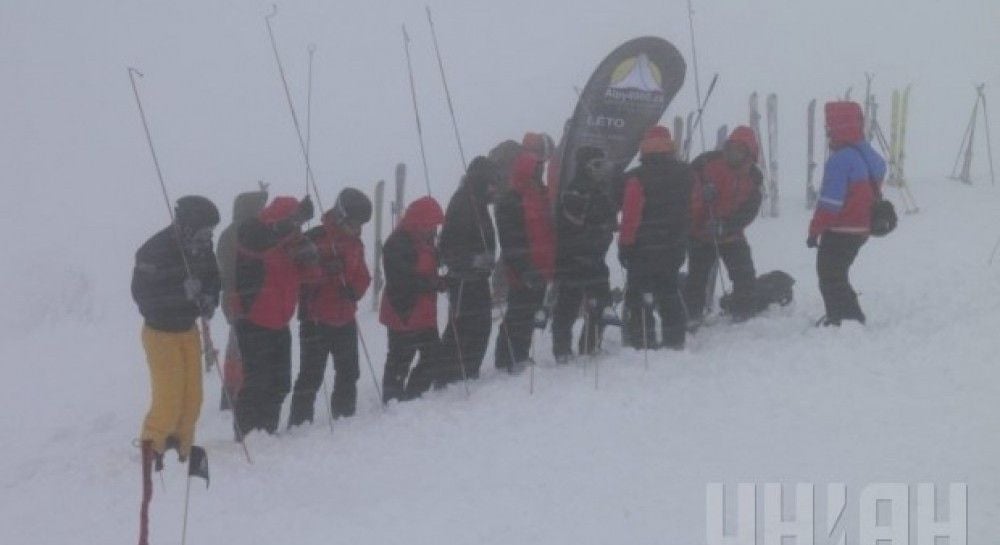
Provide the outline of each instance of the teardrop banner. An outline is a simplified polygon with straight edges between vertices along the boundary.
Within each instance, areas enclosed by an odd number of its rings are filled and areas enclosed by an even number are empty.
[[[686,65],[677,48],[662,38],[648,36],[630,40],[617,48],[601,62],[580,94],[573,116],[566,124],[560,145],[548,172],[548,181],[555,205],[561,188],[566,187],[576,172],[574,157],[577,149],[584,146],[594,146],[605,150],[606,158],[614,164],[614,180],[624,171],[637,153],[643,133],[658,122],[684,82]]]

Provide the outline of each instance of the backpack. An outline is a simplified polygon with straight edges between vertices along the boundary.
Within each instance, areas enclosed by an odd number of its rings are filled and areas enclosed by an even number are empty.
[[[872,236],[879,237],[884,237],[893,231],[896,227],[898,223],[898,216],[892,203],[885,199],[878,184],[873,178],[871,168],[863,152],[856,146],[851,146],[860,154],[866,166],[872,186],[875,199],[871,207],[871,224],[870,231]]]

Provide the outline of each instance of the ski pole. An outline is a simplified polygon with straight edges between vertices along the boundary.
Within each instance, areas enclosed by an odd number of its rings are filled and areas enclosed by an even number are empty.
[[[444,89],[455,136],[463,166],[467,170],[467,162],[459,131],[451,97],[441,54],[434,24],[432,17],[430,6],[425,6],[426,13],[432,36],[435,52]]]
[[[407,62],[411,95],[414,110],[416,126],[418,137],[423,169],[425,184],[427,191],[427,195],[431,196],[431,191],[429,183],[429,175],[420,115],[415,87],[415,83],[409,46],[410,39],[404,23],[402,29],[405,53]],[[402,206],[402,203],[397,203],[397,206]]]
[[[987,145],[987,153],[989,162],[991,181],[991,185],[995,185],[995,179],[991,140],[990,127],[987,109],[986,98],[984,92],[985,84],[981,84],[977,89],[979,94],[982,105],[984,120],[984,127]]]
[[[187,479],[183,519],[181,545],[186,545],[186,536],[188,517],[189,504],[190,496],[191,480],[190,475]]]
[[[988,262],[989,265],[993,265],[992,264],[997,253],[998,249],[1000,249],[1000,238],[998,238],[998,239],[992,250],[990,258]]]
[[[179,247],[183,247],[179,227],[175,220],[173,210],[170,204],[170,200],[152,139],[146,116],[136,84],[135,75],[143,79],[144,75],[139,70],[133,67],[128,67],[127,69],[147,140],[166,207],[172,224],[175,237]],[[204,342],[207,349],[215,350],[205,318],[201,317],[201,328]],[[192,278],[192,271],[189,261],[181,248],[180,256],[187,276]],[[240,441],[248,463],[253,464],[249,451],[241,434]],[[242,429],[239,425],[235,409],[232,414],[237,428]],[[219,365],[214,365],[222,381],[222,377]]]
[[[647,371],[649,367],[648,352],[649,348],[648,343],[648,328],[647,317],[649,309],[652,305],[653,301],[653,297],[651,293],[643,293],[642,300],[643,305],[642,310],[642,329],[644,353],[644,367]]]

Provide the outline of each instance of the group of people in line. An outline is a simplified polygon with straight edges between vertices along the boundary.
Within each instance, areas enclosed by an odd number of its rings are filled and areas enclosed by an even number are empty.
[[[562,364],[574,357],[572,334],[576,321],[583,320],[575,354],[597,353],[606,325],[622,325],[628,345],[641,349],[680,348],[704,315],[712,268],[722,262],[733,285],[725,310],[738,322],[765,310],[770,300],[757,289],[754,262],[744,230],[757,218],[762,199],[763,176],[757,166],[759,147],[753,130],[743,125],[733,130],[720,150],[706,152],[689,163],[678,157],[669,129],[657,125],[646,132],[640,145],[638,166],[621,174],[598,146],[575,149],[570,180],[556,192],[545,184],[545,171],[555,146],[545,134],[527,133],[520,144],[508,141],[472,161],[445,210],[429,195],[410,202],[383,245],[382,263],[386,281],[378,315],[389,336],[381,387],[383,402],[415,399],[432,388],[478,378],[493,329],[491,277],[502,275],[506,285],[506,309],[494,342],[494,366],[516,374],[531,364],[533,332],[551,321],[553,356]],[[179,198],[172,223],[144,243],[136,254],[131,291],[145,322],[142,333],[152,384],[152,403],[140,433],[144,457],[162,460],[163,451],[174,447],[183,461],[189,454],[202,401],[201,345],[197,319],[210,320],[219,306],[231,327],[223,385],[223,403],[233,409],[236,440],[255,430],[277,433],[283,402],[292,393],[288,427],[311,422],[328,359],[333,356],[334,380],[329,406],[334,419],[355,414],[359,373],[357,306],[372,282],[360,233],[372,216],[372,203],[362,190],[345,188],[313,228],[303,230],[316,214],[311,199],[279,196],[270,201],[265,188],[236,197],[232,224],[221,233],[216,253],[211,238],[221,218],[215,205],[200,195]],[[825,166],[821,195],[807,234],[807,246],[818,249],[817,267],[828,325],[865,320],[847,272],[868,236],[871,209],[886,165],[864,138],[861,108],[854,102],[827,103],[826,124],[831,154]],[[606,256],[618,231],[617,257],[626,272],[623,319],[613,304]],[[300,370],[293,385],[291,320],[298,312]],[[449,308],[443,332],[439,332],[438,294],[446,294]]]

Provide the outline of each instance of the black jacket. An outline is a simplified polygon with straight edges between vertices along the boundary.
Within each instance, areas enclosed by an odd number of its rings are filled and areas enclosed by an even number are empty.
[[[642,165],[626,174],[626,184],[638,182],[642,190],[643,202],[639,218],[625,218],[626,214],[634,213],[633,207],[637,203],[624,203],[621,255],[623,262],[627,262],[630,270],[656,272],[675,265],[675,253],[684,251],[690,225],[690,202],[693,179],[691,167],[673,157],[652,155],[643,159]],[[638,226],[634,233],[625,233],[628,224],[638,219]],[[634,238],[631,244],[626,244],[625,238]]]
[[[573,284],[585,284],[607,281],[609,273],[605,260],[616,226],[616,211],[610,198],[597,182],[590,180],[585,174],[579,173],[562,193],[556,212],[557,249],[556,260],[556,279],[561,282]]]
[[[131,286],[132,295],[148,327],[161,331],[180,332],[190,330],[201,313],[196,303],[187,299],[183,285],[187,272],[176,236],[175,226],[171,225],[157,233],[143,244],[136,253]],[[201,293],[214,301],[213,306],[217,304],[221,285],[220,277],[215,255],[210,245],[197,255],[185,254],[192,273],[201,283]]]
[[[470,280],[479,279],[487,279],[492,271],[476,271],[472,269],[473,259],[476,255],[487,253],[495,259],[496,253],[495,231],[485,199],[474,196],[468,183],[464,183],[453,195],[448,205],[439,241],[440,258],[448,268],[448,277]]]

